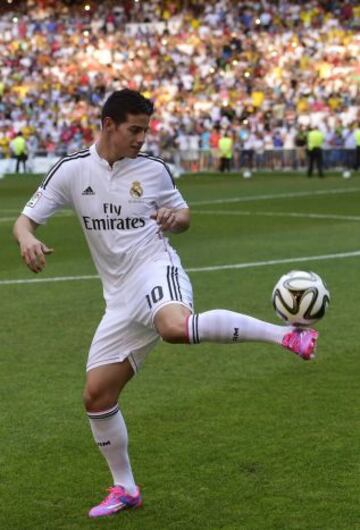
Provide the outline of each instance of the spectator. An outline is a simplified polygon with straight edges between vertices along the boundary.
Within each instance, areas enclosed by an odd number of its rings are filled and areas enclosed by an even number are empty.
[[[34,0],[23,0],[19,9],[19,3],[3,3],[0,19],[0,62],[2,74],[0,86],[0,130],[4,127],[11,138],[19,130],[23,130],[25,139],[35,132],[39,133],[39,145],[45,148],[47,134],[53,139],[57,153],[62,153],[69,143],[76,149],[93,143],[94,128],[99,118],[98,108],[108,92],[130,84],[156,101],[160,113],[157,117],[162,129],[168,131],[175,149],[179,129],[193,130],[202,122],[211,130],[217,125],[234,128],[235,122],[248,124],[253,133],[276,130],[281,122],[295,125],[296,131],[313,123],[327,123],[331,132],[357,121],[359,87],[356,79],[359,53],[357,29],[360,23],[360,8],[354,0],[348,2],[312,0],[306,3],[290,0],[237,3],[227,0],[189,1],[185,3],[169,1],[127,2],[120,6],[112,0],[91,3],[90,10],[85,11],[82,3],[42,0],[40,8],[34,9]],[[214,153],[213,168],[218,168],[217,146],[210,145]],[[158,134],[154,139],[160,144],[162,136]]]
[[[258,169],[263,167],[264,161],[264,140],[261,133],[260,134],[259,132],[255,134],[254,144],[253,144],[255,156],[255,164]]]
[[[175,141],[177,147],[179,151],[179,160],[177,165],[182,168],[186,171],[191,171],[191,160],[192,156],[190,152],[190,148],[189,135],[184,132],[185,131],[180,130],[178,135]]]
[[[296,134],[295,128],[290,126],[285,127],[283,150],[284,148],[284,166],[293,168],[291,169],[296,169],[295,144],[295,140]]]
[[[250,133],[245,139],[243,145],[243,155],[241,161],[241,165],[245,166],[246,167],[250,170],[252,170],[253,166],[254,150],[255,150],[256,140],[256,136],[252,133]]]
[[[200,157],[200,170],[208,169],[211,165],[211,159],[210,136],[210,131],[206,128],[203,125],[200,140],[200,144],[201,148]]]
[[[300,126],[296,133],[294,141],[296,150],[296,157],[297,163],[299,167],[304,167],[306,164],[306,156],[307,136],[307,132],[305,126]]]
[[[356,145],[356,153],[355,166],[355,170],[359,170],[360,164],[360,129],[359,127],[355,129],[354,134]]]
[[[350,170],[354,168],[356,164],[356,140],[354,132],[354,126],[344,128],[342,132],[343,139],[344,143],[344,167]]]
[[[323,158],[322,151],[324,140],[324,134],[319,128],[314,126],[310,130],[308,134],[307,145],[309,163],[308,164],[308,169],[307,176],[312,177],[313,173],[314,165],[316,165],[319,177],[324,177],[323,170]]]
[[[220,157],[220,172],[230,171],[231,167],[231,163],[233,156],[233,140],[231,132],[228,128],[220,138],[218,145]]]
[[[200,153],[200,136],[196,131],[192,131],[188,138],[189,144],[189,152],[190,170],[194,172],[199,171]]]
[[[280,130],[279,129],[275,129],[275,130],[272,137],[273,141],[273,146],[274,150],[273,154],[274,166],[275,169],[279,169],[283,167],[284,163],[284,151],[283,153],[284,142],[283,137]]]
[[[220,158],[219,145],[219,141],[221,137],[220,129],[218,125],[215,125],[210,135],[210,145],[211,149],[212,165],[212,169],[216,171],[219,170],[219,162]]]
[[[27,144],[22,132],[20,130],[14,139],[10,143],[10,148],[16,161],[16,167],[15,172],[20,174],[20,164],[23,168],[23,173],[26,173],[26,161],[28,157]]]

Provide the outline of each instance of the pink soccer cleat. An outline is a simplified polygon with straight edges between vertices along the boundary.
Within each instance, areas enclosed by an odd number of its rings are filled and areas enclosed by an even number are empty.
[[[305,329],[297,328],[285,335],[282,341],[282,345],[287,349],[294,352],[300,357],[305,360],[310,360],[315,357],[315,353],[317,339],[319,334],[316,330],[312,329]]]
[[[121,486],[113,486],[108,489],[109,494],[106,497],[100,504],[92,508],[89,512],[89,517],[94,518],[113,515],[123,510],[140,507],[142,504],[142,499],[139,487],[135,495],[131,495]]]

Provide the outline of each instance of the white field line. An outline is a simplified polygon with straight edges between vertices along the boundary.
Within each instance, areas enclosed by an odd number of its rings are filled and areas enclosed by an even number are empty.
[[[192,201],[189,203],[191,206],[195,206],[217,204],[221,204],[241,202],[247,202],[252,201],[273,199],[292,198],[321,195],[343,194],[352,193],[360,191],[360,187],[353,187],[351,188],[336,188],[329,190],[320,190],[297,192],[274,194],[255,195],[218,199],[198,201]]]
[[[75,216],[75,214],[73,211],[67,210],[62,210],[64,211],[60,211],[55,214],[54,218],[59,217],[66,217]],[[18,216],[21,212],[19,212],[18,210],[17,215],[9,217],[1,217],[0,215],[0,223],[12,222],[16,220]]]
[[[193,214],[215,215],[236,216],[257,216],[280,217],[309,218],[320,219],[328,219],[348,221],[360,221],[360,216],[350,216],[334,214],[321,214],[311,213],[289,212],[264,212],[260,211],[258,212],[237,210],[239,211],[217,210],[192,210]]]
[[[220,210],[192,210],[192,214],[209,215],[238,216],[252,216],[279,217],[319,219],[324,219],[346,221],[360,221],[360,216],[350,216],[334,214],[321,214],[311,213],[289,212],[265,212],[261,211],[257,212],[240,210],[236,211]],[[16,217],[7,217],[1,218],[0,216],[0,223],[6,223],[15,221]],[[58,213],[58,217],[66,217],[73,214],[71,212]]]
[[[14,209],[5,209],[1,208],[0,213],[13,214],[16,218],[22,212],[22,208]],[[64,210],[60,210],[54,215],[74,215],[73,211],[69,209],[62,209]]]
[[[186,271],[190,273],[205,272],[210,272],[222,270],[244,269],[282,264],[291,263],[295,263],[313,261],[331,260],[336,259],[342,259],[360,256],[360,250],[355,251],[314,256],[310,256],[294,258],[290,258],[243,263],[223,265],[191,268],[187,268]],[[0,280],[0,285],[10,285],[21,284],[42,283],[87,280],[99,279],[99,275],[84,275],[82,276],[68,276],[60,277],[40,278],[9,280]]]
[[[223,270],[232,269],[242,269],[260,267],[265,266],[282,264],[289,263],[294,263],[311,261],[341,259],[360,256],[360,250],[356,251],[341,253],[312,256],[293,258],[289,258],[274,260],[261,261],[227,265],[212,266],[208,267],[192,268],[188,268],[186,272],[202,272]]]
[[[270,194],[246,196],[228,198],[198,201],[189,201],[190,206],[233,203],[240,202],[248,202],[260,200],[303,197],[307,196],[322,195],[344,194],[357,192],[360,191],[360,187],[353,187],[351,188],[336,188],[329,190],[321,190],[297,192],[274,194]],[[13,213],[17,215],[11,219],[15,219],[20,214],[21,210],[11,209],[1,209],[0,213]],[[57,215],[73,215],[73,211],[65,210],[58,213]],[[10,218],[4,218],[1,220],[8,219]]]
[[[192,210],[192,213],[197,214],[214,215],[216,214],[234,216],[238,215],[247,216],[254,215],[258,216],[306,218],[329,219],[349,221],[360,221],[360,216],[348,216],[333,214],[299,213],[301,212],[261,212],[239,211],[215,210]],[[299,194],[291,194],[269,195],[247,197],[241,197],[208,201],[193,202],[192,205],[218,204],[240,202],[248,202],[252,200],[272,198],[280,198],[299,195]],[[68,210],[64,210],[57,213],[56,216],[61,217],[74,216],[74,212]],[[12,217],[0,217],[0,223],[5,223],[15,221],[17,216]],[[322,194],[335,192],[335,190],[328,191],[328,192],[320,190],[320,191],[311,193],[310,196],[314,193]],[[352,192],[360,188],[350,188],[341,192]],[[299,192],[301,195],[308,194],[308,192]],[[13,210],[6,210],[9,212]]]
[[[16,217],[0,217],[0,223],[4,223],[11,222],[15,221]]]

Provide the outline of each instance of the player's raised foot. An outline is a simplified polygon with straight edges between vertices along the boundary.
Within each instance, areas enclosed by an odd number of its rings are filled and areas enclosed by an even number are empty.
[[[109,494],[105,498],[100,504],[92,508],[89,512],[89,517],[94,518],[113,515],[123,510],[140,507],[142,504],[142,499],[139,487],[133,496],[122,486],[113,486],[108,489]]]
[[[317,339],[319,334],[316,330],[312,329],[306,329],[296,328],[285,335],[282,342],[283,347],[293,352],[303,359],[306,360],[312,360],[315,356],[315,352]]]

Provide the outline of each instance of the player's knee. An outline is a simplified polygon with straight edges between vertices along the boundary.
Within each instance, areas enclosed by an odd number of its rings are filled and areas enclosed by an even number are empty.
[[[163,322],[158,326],[158,330],[159,334],[163,340],[169,343],[182,343],[187,342],[187,339],[185,331],[185,322],[181,319],[177,321],[167,321],[169,320]]]
[[[161,338],[165,341],[171,343],[187,343],[188,341],[186,329],[186,322],[190,313],[189,309],[181,305],[177,304],[172,305],[170,304],[159,310],[155,316],[154,323],[157,330]]]
[[[93,384],[91,385],[86,385],[83,395],[83,399],[84,405],[86,410],[90,412],[95,412],[107,410],[113,407],[116,403],[117,399],[109,393],[103,390],[101,386]]]

